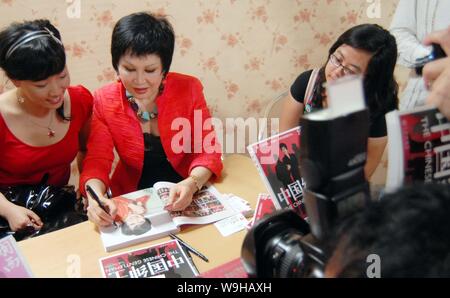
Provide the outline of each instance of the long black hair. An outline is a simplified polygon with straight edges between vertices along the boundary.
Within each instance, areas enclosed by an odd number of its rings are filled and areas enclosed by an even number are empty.
[[[397,59],[397,45],[394,37],[387,30],[376,24],[363,24],[351,28],[342,34],[332,46],[331,46],[326,64],[329,60],[331,55],[341,46],[345,44],[353,48],[366,51],[373,55],[369,62],[367,71],[364,77],[364,91],[367,105],[369,109],[371,119],[394,109],[398,108],[398,85],[394,76],[394,71]],[[314,93],[315,102],[313,104],[322,108],[324,89],[323,84],[326,80],[325,73],[325,65],[320,70]]]
[[[51,76],[61,73],[64,69],[66,64],[66,58],[64,46],[50,35],[32,40],[23,44],[15,49],[12,53],[7,54],[15,44],[28,33],[37,31],[48,30],[61,42],[61,37],[60,33],[47,19],[38,19],[40,20],[27,21],[20,23],[14,22],[0,32],[0,67],[4,70],[7,77],[13,80],[21,80],[40,81],[46,79]],[[71,120],[64,115],[64,105],[57,109],[57,113],[63,120]]]

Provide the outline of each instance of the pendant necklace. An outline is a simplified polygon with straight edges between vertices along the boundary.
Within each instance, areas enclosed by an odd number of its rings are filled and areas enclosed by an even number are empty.
[[[53,121],[54,115],[54,111],[51,111],[50,114],[50,119],[48,125],[43,125],[36,122],[32,120],[28,117],[27,118],[31,123],[39,127],[43,128],[47,130],[47,135],[50,139],[51,138],[55,136],[55,130],[51,128]],[[24,102],[24,98],[22,97],[17,93],[16,92],[17,99],[19,103],[20,104],[22,104]]]
[[[138,117],[142,122],[147,122],[153,119],[156,119],[158,115],[156,104],[153,111],[151,112],[145,111],[140,108],[135,99],[133,95],[127,91],[126,92],[126,97],[131,107]]]

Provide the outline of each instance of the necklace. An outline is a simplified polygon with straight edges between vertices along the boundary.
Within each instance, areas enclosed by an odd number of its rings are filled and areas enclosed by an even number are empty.
[[[151,112],[145,111],[140,108],[135,99],[133,95],[132,95],[127,91],[126,90],[126,95],[127,99],[130,104],[131,107],[138,117],[142,122],[147,122],[151,120],[152,119],[156,119],[158,115],[156,104],[153,111]]]
[[[50,114],[50,119],[48,125],[43,125],[36,122],[32,120],[28,117],[27,118],[31,123],[39,127],[43,128],[47,130],[47,135],[50,139],[51,138],[55,136],[55,129],[54,131],[51,127],[53,122],[54,115],[54,111],[51,111]],[[16,93],[17,99],[19,103],[19,104],[23,104],[25,100],[23,99],[25,98],[21,97],[18,93]]]
[[[35,125],[39,127],[47,129],[47,135],[50,139],[51,138],[55,136],[55,132],[51,127],[51,126],[53,122],[54,114],[53,110],[51,113],[50,111],[50,118],[49,122],[47,126],[37,123],[34,121],[28,118],[29,121]]]

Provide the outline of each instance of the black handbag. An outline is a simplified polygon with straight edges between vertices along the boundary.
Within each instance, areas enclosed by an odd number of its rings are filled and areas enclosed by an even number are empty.
[[[85,221],[87,218],[82,206],[81,200],[77,200],[76,196],[75,187],[70,185],[58,187],[47,185],[49,175],[45,174],[38,185],[27,185],[13,186],[2,189],[0,191],[9,201],[15,204],[26,208],[36,213],[44,224],[40,230],[35,230],[31,227],[16,232],[12,232],[6,219],[0,217],[0,238],[7,235],[13,235],[17,241],[41,235]]]

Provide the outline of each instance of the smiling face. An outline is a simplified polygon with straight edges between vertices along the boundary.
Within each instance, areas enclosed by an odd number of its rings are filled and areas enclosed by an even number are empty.
[[[63,103],[65,93],[70,84],[70,77],[66,66],[61,73],[49,77],[41,81],[19,80],[13,80],[14,85],[19,89],[20,95],[23,97],[27,104],[31,104],[39,108],[50,109],[58,109]]]
[[[331,82],[336,80],[341,77],[347,75],[356,74],[354,75],[360,74],[364,75],[367,71],[368,65],[373,55],[366,51],[354,48],[350,46],[343,44],[331,55],[329,60],[325,68],[325,74],[327,82]]]
[[[131,93],[136,99],[150,99],[152,100],[156,98],[159,92],[159,88],[164,77],[161,60],[158,55],[152,54],[137,57],[126,53],[119,61],[118,66],[118,74],[127,91]]]

